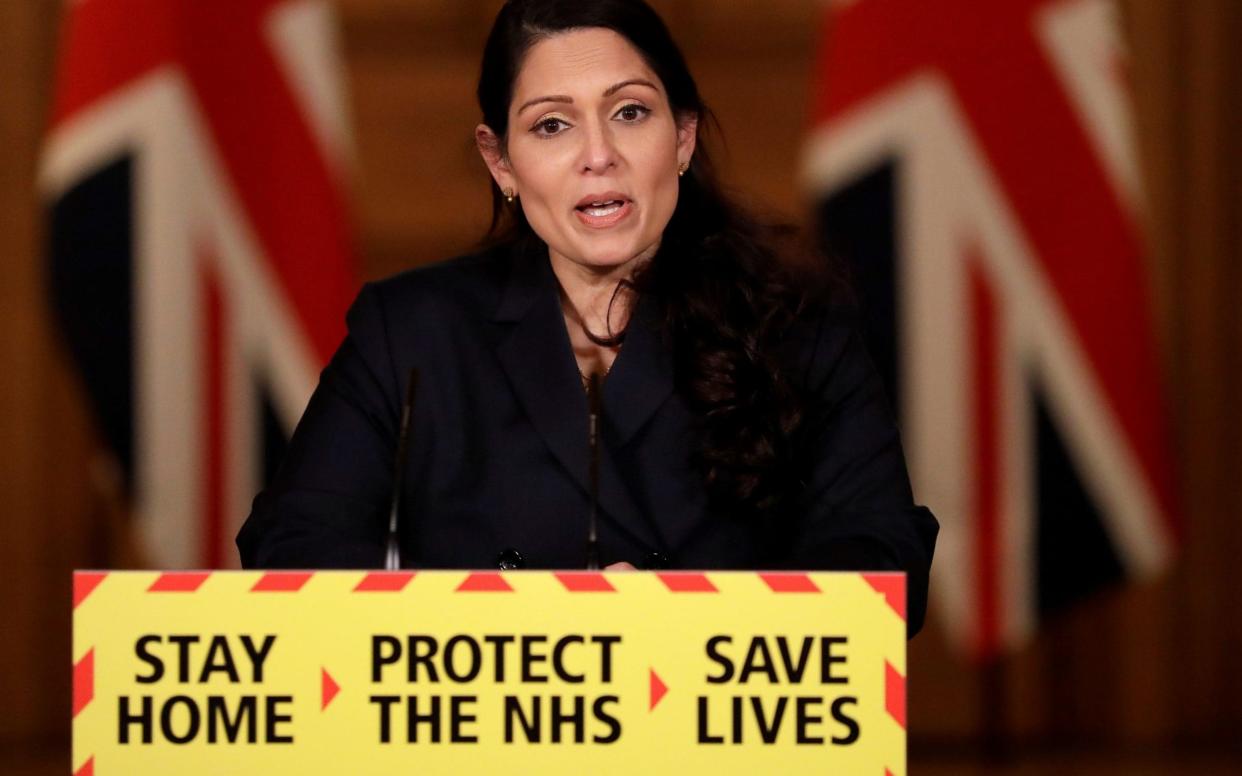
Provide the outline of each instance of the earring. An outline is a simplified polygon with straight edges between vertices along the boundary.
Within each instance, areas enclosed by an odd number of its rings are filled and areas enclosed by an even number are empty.
[[[512,204],[515,199],[515,191],[511,188],[505,188],[502,192],[505,198],[507,203]]]
[[[689,166],[689,162],[684,162],[679,165],[678,172],[678,176],[680,177],[684,176]]]

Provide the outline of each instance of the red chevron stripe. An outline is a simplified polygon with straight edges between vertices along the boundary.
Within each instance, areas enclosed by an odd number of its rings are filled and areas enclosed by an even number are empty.
[[[870,574],[862,574],[863,579],[877,592],[884,596],[888,605],[905,621],[907,617],[906,577],[902,574],[896,573],[872,573]]]
[[[471,574],[456,588],[456,592],[513,592],[513,589],[499,572],[476,572]]]
[[[354,592],[401,592],[415,576],[415,572],[373,572],[367,574],[354,589]]]
[[[194,592],[198,590],[211,574],[211,572],[164,572],[156,579],[148,589],[148,592]]]
[[[557,572],[555,576],[569,592],[615,592],[615,589],[602,572]]]
[[[313,575],[313,572],[267,572],[251,587],[251,592],[295,592],[300,591]]]
[[[658,572],[656,575],[671,592],[697,592],[714,593],[719,591],[706,575],[702,573],[674,572]]]
[[[75,609],[84,601],[107,576],[109,572],[97,572],[75,571],[73,581],[73,605]]]
[[[891,664],[885,661],[885,707],[888,714],[904,729],[906,728],[906,679]]]
[[[819,589],[807,574],[785,573],[759,573],[760,577],[774,593],[820,593]]]
[[[76,717],[93,699],[94,691],[94,648],[92,647],[73,667],[73,683],[72,716]]]

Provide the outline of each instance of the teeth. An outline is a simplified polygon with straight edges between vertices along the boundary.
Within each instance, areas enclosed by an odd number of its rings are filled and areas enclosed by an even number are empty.
[[[589,215],[599,217],[606,216],[618,211],[621,207],[621,203],[614,201],[605,205],[594,205],[584,208],[583,211]]]

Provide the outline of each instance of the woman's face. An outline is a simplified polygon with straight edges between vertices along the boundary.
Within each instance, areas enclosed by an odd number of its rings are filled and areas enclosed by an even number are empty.
[[[535,44],[528,52],[517,78],[509,111],[509,133],[503,154],[487,126],[480,126],[476,134],[482,153],[501,189],[513,189],[533,230],[547,243],[554,262],[563,259],[595,272],[607,272],[654,255],[678,200],[678,165],[689,162],[694,149],[697,118],[676,120],[661,82],[628,40],[608,29],[590,28],[553,35]]]

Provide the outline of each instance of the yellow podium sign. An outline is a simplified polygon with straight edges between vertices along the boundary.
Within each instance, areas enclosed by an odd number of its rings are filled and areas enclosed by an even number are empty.
[[[711,572],[77,572],[74,580],[73,771],[83,776],[122,774],[343,774],[600,773],[633,774],[822,773],[902,776],[905,772],[905,580],[902,574]]]

